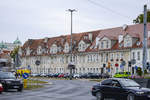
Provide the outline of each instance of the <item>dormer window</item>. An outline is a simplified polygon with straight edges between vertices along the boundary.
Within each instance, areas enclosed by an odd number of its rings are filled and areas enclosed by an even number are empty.
[[[129,35],[126,35],[125,39],[124,37],[124,47],[131,47],[132,45],[132,37],[129,36]]]
[[[89,36],[84,36],[84,40],[85,38],[87,41],[88,37]]]
[[[42,53],[42,49],[40,45],[37,50],[37,54],[41,54]]]
[[[66,41],[64,48],[64,52],[67,53],[69,52],[69,45]]]
[[[84,50],[88,47],[87,46],[84,42],[85,41],[81,41],[78,45],[78,47],[79,49],[77,50],[82,51],[86,51]]]
[[[30,48],[28,47],[26,51],[26,55],[30,55]]]
[[[57,45],[55,44],[53,44],[50,49],[50,53],[54,53],[52,54],[57,53]],[[58,47],[58,49],[59,49],[59,48]]]

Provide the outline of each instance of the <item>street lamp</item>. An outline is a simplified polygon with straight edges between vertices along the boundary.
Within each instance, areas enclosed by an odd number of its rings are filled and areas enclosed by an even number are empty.
[[[74,9],[68,9],[67,12],[68,10],[71,14],[71,36],[70,45],[71,49],[70,47],[71,51],[70,61],[71,60],[70,62],[72,63],[73,62],[72,59],[72,25],[73,27],[72,22],[72,18],[73,16],[72,15],[74,11],[77,11]],[[70,80],[72,80],[72,69],[75,69],[71,66],[73,65],[71,64],[72,65],[68,64],[68,68],[70,69]]]

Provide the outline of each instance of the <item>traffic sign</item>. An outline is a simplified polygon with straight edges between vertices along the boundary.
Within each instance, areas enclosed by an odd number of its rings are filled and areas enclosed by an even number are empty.
[[[25,73],[22,75],[24,79],[27,79],[29,76],[29,74],[27,73]]]
[[[38,65],[40,65],[41,62],[38,60],[36,60],[35,64]]]
[[[116,62],[115,67],[118,67],[120,65],[117,63]]]
[[[121,63],[122,66],[125,66],[126,64],[127,63],[123,60]]]

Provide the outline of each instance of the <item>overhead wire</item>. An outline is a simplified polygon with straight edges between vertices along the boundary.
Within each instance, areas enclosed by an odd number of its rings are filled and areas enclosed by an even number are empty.
[[[110,12],[125,18],[129,20],[129,19],[133,19],[131,17],[127,16],[116,11],[105,6],[92,0],[86,0],[92,4],[102,8]]]

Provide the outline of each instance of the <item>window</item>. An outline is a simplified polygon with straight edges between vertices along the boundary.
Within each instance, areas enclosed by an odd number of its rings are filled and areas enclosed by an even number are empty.
[[[103,57],[104,57],[102,53],[101,55],[101,62],[103,62]]]
[[[120,53],[120,58],[123,59],[123,55],[124,57],[123,53]]]
[[[105,80],[100,83],[103,85],[111,85],[112,80],[108,79],[110,80]]]
[[[132,52],[132,58],[135,59],[135,52]]]
[[[102,40],[101,44],[101,48],[104,48],[104,44]]]
[[[110,42],[106,41],[106,48],[109,48],[109,43]]]
[[[114,59],[114,54],[112,53],[111,55],[111,59]]]
[[[108,54],[106,54],[106,62],[108,62]]]
[[[96,62],[98,62],[99,58],[98,57],[98,53],[96,56]]]
[[[113,80],[112,82],[112,86],[115,87],[120,87],[121,86],[118,81]]]
[[[117,59],[119,59],[119,53],[117,53]]]
[[[137,60],[140,60],[140,52],[138,50],[137,55]]]

